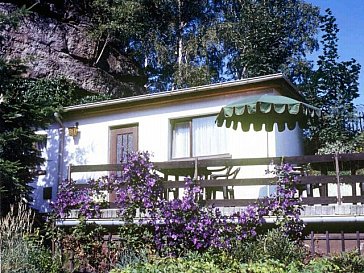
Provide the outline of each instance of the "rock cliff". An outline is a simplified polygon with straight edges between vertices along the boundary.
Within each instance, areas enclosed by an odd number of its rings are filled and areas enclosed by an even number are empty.
[[[100,47],[88,33],[92,26],[85,17],[77,22],[70,20],[60,20],[56,17],[36,12],[32,12],[23,18],[17,28],[9,30],[1,34],[4,38],[2,52],[5,59],[19,59],[26,65],[27,69],[24,76],[31,78],[47,78],[62,77],[70,80],[83,89],[94,92],[107,93],[117,97],[121,97],[142,94],[146,92],[143,86],[147,79],[138,72],[137,66],[129,59],[121,54],[116,49],[109,45],[102,51]],[[8,13],[18,7],[10,3],[0,2],[0,13]]]

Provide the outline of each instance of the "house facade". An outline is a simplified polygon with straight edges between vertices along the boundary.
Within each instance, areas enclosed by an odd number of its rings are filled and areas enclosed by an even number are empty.
[[[50,201],[55,199],[59,182],[67,178],[67,170],[69,165],[89,165],[113,163],[120,163],[128,152],[133,150],[148,151],[153,155],[152,160],[156,162],[175,161],[191,158],[256,158],[282,156],[294,156],[303,154],[302,131],[298,126],[292,130],[287,129],[280,133],[275,127],[272,132],[254,131],[253,127],[247,132],[237,129],[216,126],[215,119],[221,108],[245,96],[257,94],[274,94],[287,96],[295,99],[302,100],[301,96],[292,84],[281,74],[272,75],[178,90],[105,101],[68,107],[61,113],[55,113],[55,122],[46,130],[38,132],[47,136],[47,142],[42,151],[46,162],[42,168],[45,172],[33,183],[34,191],[34,207],[42,212],[48,212]],[[263,177],[268,166],[251,166],[242,168],[239,177]],[[237,198],[246,195],[260,196],[268,194],[269,189],[265,186],[237,191]],[[89,178],[91,174],[78,173],[71,177],[81,182]],[[91,175],[97,177],[108,174],[103,172],[96,172]]]

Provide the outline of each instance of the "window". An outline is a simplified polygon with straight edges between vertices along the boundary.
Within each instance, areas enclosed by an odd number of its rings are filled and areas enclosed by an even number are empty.
[[[215,123],[216,116],[206,116],[202,117],[176,120],[172,122],[172,158],[181,158],[216,155],[227,153],[227,138],[226,129],[222,127],[218,127]]]

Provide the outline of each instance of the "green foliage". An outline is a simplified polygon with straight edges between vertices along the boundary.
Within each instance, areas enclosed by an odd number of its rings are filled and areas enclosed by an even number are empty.
[[[24,239],[24,238],[19,237],[17,238],[12,238],[11,240],[4,243],[1,248],[1,261],[2,261],[0,266],[1,272],[16,273],[16,272],[43,273],[57,273],[62,272],[62,267],[59,256],[54,256],[50,251],[41,245],[35,244]]]
[[[345,269],[345,273],[353,273],[364,272],[364,256],[360,255],[357,250],[352,250],[354,251],[346,252],[341,254],[330,258],[330,262],[337,266],[338,267]]]
[[[256,1],[247,0],[241,1],[174,0],[164,1],[159,0],[151,1],[144,0],[140,1],[93,0],[91,7],[99,12],[91,14],[94,24],[93,35],[99,43],[99,51],[100,55],[108,44],[123,49],[124,53],[133,58],[148,77],[149,81],[148,86],[151,91],[156,91],[187,87],[217,82],[223,79],[239,79],[245,77],[256,76],[283,71],[293,74],[299,67],[299,63],[305,61],[305,54],[311,52],[317,48],[316,36],[319,16],[318,9],[302,0]]]
[[[29,243],[29,245],[30,249],[28,258],[29,264],[31,264],[37,271],[35,272],[44,273],[58,273],[62,272],[62,266],[61,259],[59,255],[53,255],[50,250],[41,245],[37,244],[33,244]]]
[[[133,266],[140,263],[146,263],[150,260],[148,258],[148,254],[146,250],[141,249],[137,251],[132,249],[125,249],[119,253],[119,258],[115,266],[116,269],[121,269],[125,268],[129,266]]]
[[[227,272],[244,272],[239,269],[240,265],[237,263],[227,264],[215,263],[214,259],[208,254],[190,254],[189,256],[182,258],[172,258],[156,259],[151,262],[145,263],[140,263],[127,267],[123,269],[113,269],[110,273],[125,273],[138,272],[142,273],[147,272],[184,272],[188,273],[207,272],[216,273]]]
[[[288,236],[283,233],[277,229],[272,229],[274,230],[269,230],[266,234],[258,236],[258,237],[255,241],[242,242],[236,245],[230,254],[241,262],[255,262],[268,259],[276,260],[282,263],[287,264],[293,262],[297,262],[303,260],[307,253],[303,247],[296,242],[291,241]]]
[[[218,13],[213,11],[213,2],[204,0],[192,1],[188,0],[152,1],[117,1],[95,0],[91,3],[93,8],[102,11],[92,15],[95,25],[93,34],[99,42],[101,48],[109,44],[123,48],[126,54],[138,62],[139,66],[149,78],[150,90],[155,91],[200,84],[205,84],[218,79],[218,71],[223,62],[218,50],[219,44],[216,33],[216,17]]]
[[[343,144],[355,145],[355,140],[356,132],[352,131],[348,122],[354,115],[354,109],[353,100],[359,96],[358,81],[361,66],[353,59],[349,61],[339,61],[337,34],[339,30],[334,17],[328,8],[325,15],[321,16],[321,23],[320,28],[323,34],[321,41],[323,53],[319,57],[317,64],[318,70],[308,69],[303,84],[299,87],[310,103],[322,109],[323,116],[318,124],[311,124],[308,135],[309,141],[307,146],[311,149],[310,153],[316,152],[319,149],[325,149],[325,146],[332,145],[336,142]]]
[[[329,259],[325,258],[318,258],[310,261],[307,265],[299,267],[299,268],[292,269],[291,273],[336,273],[347,272],[346,270],[345,272],[345,267],[338,266],[331,262]]]
[[[292,271],[286,266],[286,265],[279,262],[280,261],[272,260],[268,259],[268,260],[257,261],[253,263],[251,263],[243,264],[240,272],[253,273],[287,273]],[[293,271],[294,270],[293,266],[290,266],[291,268],[293,267]]]
[[[153,228],[148,225],[143,225],[130,223],[130,224],[123,225],[119,227],[118,231],[121,243],[121,247],[124,249],[128,249],[137,252],[150,249],[152,245],[153,239]]]
[[[118,258],[118,249],[115,242],[105,242],[104,238],[107,234],[106,229],[100,225],[94,224],[88,224],[85,219],[81,219],[79,224],[71,228],[70,233],[62,236],[61,241],[62,248],[65,252],[68,260],[73,259],[75,269],[80,271],[85,270],[89,272],[106,272],[110,269],[111,265],[115,264]]]
[[[228,73],[234,78],[243,78],[276,73],[280,71],[287,71],[289,75],[293,73],[292,68],[305,57],[305,54],[311,52],[317,48],[317,43],[316,38],[319,15],[318,8],[302,0],[256,1],[247,0],[241,1],[220,1],[224,19],[220,26],[222,38],[228,60],[227,65]]]
[[[35,234],[33,229],[34,219],[34,215],[31,210],[27,208],[25,204],[19,202],[18,206],[12,205],[9,213],[0,219],[0,272],[7,272],[12,273],[19,272],[42,273],[54,273],[61,272],[61,264],[59,255],[52,255],[49,249],[44,247],[36,232]]]
[[[134,264],[125,268],[116,268],[111,271],[111,273],[132,273],[136,272],[141,273],[164,272],[185,272],[194,273],[200,272],[227,273],[231,272],[242,273],[342,273],[363,272],[362,267],[350,267],[348,259],[348,264],[336,264],[329,258],[318,258],[311,260],[307,265],[299,262],[293,262],[289,264],[286,264],[271,258],[267,258],[252,262],[242,263],[237,262],[233,257],[228,258],[225,264],[220,261],[225,259],[215,255],[211,256],[208,252],[207,254],[195,254],[180,258],[173,258],[157,259],[151,262]]]
[[[9,209],[10,204],[18,202],[22,196],[28,198],[31,190],[28,184],[35,176],[33,170],[35,166],[40,165],[43,161],[33,144],[42,140],[41,136],[35,134],[36,128],[43,127],[45,124],[43,119],[39,119],[38,109],[32,103],[25,100],[23,95],[25,91],[22,87],[18,85],[19,81],[18,76],[21,72],[20,67],[15,63],[7,64],[0,60],[0,171],[0,178],[1,212],[6,213]]]
[[[16,62],[7,63],[0,59],[0,177],[1,213],[6,213],[9,209],[9,204],[16,203],[23,197],[30,200],[30,195],[32,188],[28,185],[36,176],[35,168],[43,163],[40,152],[37,149],[35,144],[44,141],[44,136],[35,133],[38,129],[45,128],[47,124],[53,121],[53,113],[56,111],[61,111],[63,106],[97,100],[98,99],[106,99],[108,96],[98,96],[94,94],[89,94],[79,89],[64,79],[54,79],[52,80],[44,79],[36,81],[22,78],[20,76],[23,70],[22,66]]]

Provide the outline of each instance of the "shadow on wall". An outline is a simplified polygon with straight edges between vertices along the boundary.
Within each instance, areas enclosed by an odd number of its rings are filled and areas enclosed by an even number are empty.
[[[32,185],[34,189],[33,194],[33,207],[41,212],[47,212],[51,210],[49,205],[51,200],[54,200],[57,190],[58,182],[57,184],[58,179],[57,175],[58,169],[58,154],[59,150],[58,133],[58,128],[54,127],[46,131],[47,135],[47,141],[45,146],[42,151],[42,156],[45,160],[44,165],[40,166],[40,169],[46,171],[45,175],[41,175],[37,177]],[[45,196],[45,190],[51,188],[51,192],[50,196]],[[44,199],[49,197],[51,199]]]
[[[67,166],[70,164],[75,164],[79,165],[88,163],[84,154],[93,150],[92,147],[82,148],[77,147],[79,143],[80,135],[79,133],[76,137],[69,137],[66,132],[64,147],[75,147],[70,151],[64,148],[63,155],[60,154],[61,152],[60,148],[61,144],[59,137],[60,129],[55,125],[46,131],[47,135],[47,141],[46,145],[42,151],[42,156],[45,160],[44,165],[40,166],[40,169],[47,172],[43,175],[39,175],[31,185],[34,188],[33,193],[33,207],[41,212],[48,212],[51,210],[50,206],[50,202],[55,200],[58,189],[58,183],[59,179],[65,179],[67,176]],[[62,155],[62,164],[59,164],[59,159]],[[61,177],[58,176],[61,171],[62,173]]]

